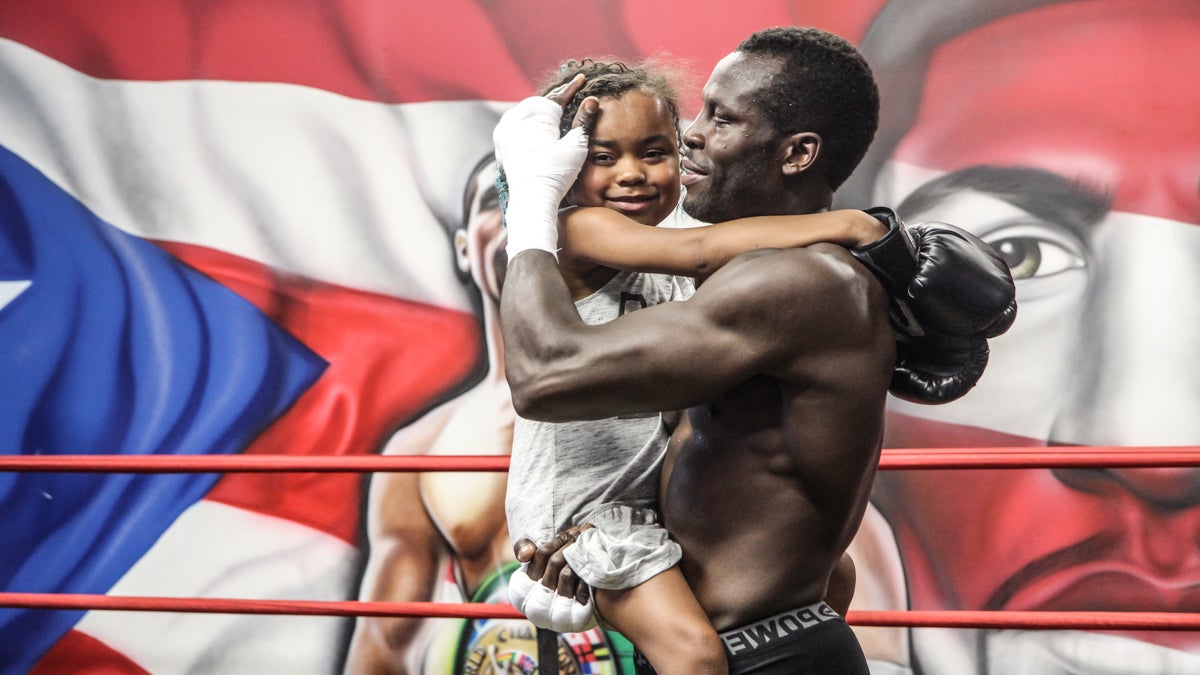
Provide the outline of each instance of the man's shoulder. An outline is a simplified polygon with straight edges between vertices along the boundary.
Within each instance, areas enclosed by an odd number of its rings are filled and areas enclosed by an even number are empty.
[[[887,315],[887,298],[879,282],[841,246],[821,244],[804,248],[763,250],[740,256],[708,279],[700,288],[729,308],[738,307],[750,317],[765,318],[779,330],[804,331],[811,334],[817,324],[835,333],[864,334],[873,331],[880,323],[879,318]]]
[[[798,291],[806,290],[831,292],[848,291],[873,279],[869,272],[849,254],[844,247],[831,244],[817,244],[806,247],[783,249],[762,249],[743,254],[726,265],[730,273],[720,278],[715,273],[708,283],[715,280],[718,284],[742,282],[761,283],[764,288],[777,288]]]

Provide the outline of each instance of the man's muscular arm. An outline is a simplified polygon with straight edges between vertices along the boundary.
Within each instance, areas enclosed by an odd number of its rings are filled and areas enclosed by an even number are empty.
[[[852,271],[848,255],[839,263],[831,255],[810,249],[754,252],[738,258],[714,274],[690,300],[641,309],[604,324],[592,326],[582,323],[551,255],[533,250],[511,260],[501,303],[508,377],[517,411],[525,417],[550,421],[594,419],[627,413],[683,408],[713,400],[756,374],[779,375],[799,357],[818,358],[831,346],[830,333],[861,319],[846,310],[852,304],[848,294],[868,281]]]
[[[359,597],[368,601],[426,601],[432,599],[439,571],[445,563],[445,546],[422,504],[418,488],[418,474],[380,473],[372,479],[368,520],[370,551]],[[409,617],[362,617],[356,623],[344,666],[345,674],[374,673],[408,674],[406,653],[415,647],[422,620]]]

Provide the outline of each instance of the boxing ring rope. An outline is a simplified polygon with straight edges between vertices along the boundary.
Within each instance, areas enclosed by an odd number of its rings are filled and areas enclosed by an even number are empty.
[[[36,593],[0,593],[0,606],[36,609],[133,611],[158,612],[356,617],[360,616],[391,617],[491,619],[524,619],[512,606],[487,603],[257,600],[219,598],[195,598]],[[1165,612],[1065,611],[890,610],[851,610],[846,617],[849,624],[862,626],[1015,629],[1129,630],[1200,631],[1200,614]]]
[[[508,471],[508,456],[451,455],[441,456],[374,455],[363,456],[218,455],[17,455],[0,457],[0,471],[49,472],[142,473],[276,473],[284,472],[339,473],[439,471],[451,472]],[[1043,447],[884,449],[879,464],[879,470],[1082,468],[1172,468],[1200,466],[1200,448],[1188,446],[1113,446],[1107,447],[1057,446]]]
[[[178,473],[294,473],[451,471],[455,472],[506,471],[510,462],[508,456],[329,456],[233,455],[223,456],[21,455],[0,457],[0,471],[23,472]],[[279,615],[408,617],[486,619],[523,619],[522,615],[512,606],[486,603],[261,600],[252,599],[112,596],[99,594],[72,594],[0,592],[0,607],[55,610],[96,610]],[[1200,467],[1200,448],[1184,446],[1120,447],[1051,447],[884,449],[879,464],[880,470],[1180,467]],[[1136,630],[1186,631],[1200,630],[1200,613],[1081,611],[870,610],[851,610],[846,618],[851,625],[870,626],[1007,629]]]

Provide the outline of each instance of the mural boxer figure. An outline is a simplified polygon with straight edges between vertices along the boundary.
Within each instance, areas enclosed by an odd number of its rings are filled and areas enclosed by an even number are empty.
[[[502,512],[505,479],[502,473],[383,472],[372,475],[368,495],[367,526],[370,553],[360,588],[360,599],[375,601],[428,601],[436,599],[449,563],[462,600],[469,599],[512,558]],[[513,416],[509,391],[504,375],[498,308],[504,264],[504,236],[494,183],[495,163],[489,152],[471,172],[464,193],[461,225],[450,232],[456,263],[470,292],[477,297],[486,372],[470,388],[406,426],[389,438],[383,454],[408,455],[441,455],[462,453],[466,449],[478,454],[507,455],[511,451]],[[344,667],[347,673],[417,673],[418,664],[429,661],[422,640],[431,630],[431,622],[411,617],[363,617],[357,620]]]
[[[923,306],[926,297],[907,307],[927,324],[900,345],[900,377],[887,291],[900,291],[890,279],[887,288],[843,247],[829,246],[755,252],[739,257],[708,278],[690,301],[659,304],[592,327],[581,322],[552,254],[558,247],[557,207],[583,160],[578,133],[558,139],[559,101],[529,99],[507,113],[496,131],[497,153],[510,181],[509,266],[502,301],[507,370],[517,413],[546,421],[596,419],[621,414],[688,408],[672,435],[659,493],[665,525],[684,549],[680,567],[724,643],[732,672],[868,672],[860,647],[846,623],[822,601],[832,570],[854,534],[867,502],[881,444],[885,393],[925,366],[942,366],[976,379],[987,337],[1007,329],[1015,311],[1007,266],[989,249],[964,234],[950,237],[970,250],[966,260],[952,255],[942,270],[922,268],[937,289],[950,276],[974,265],[972,302],[952,304],[952,318]],[[685,134],[685,210],[701,221],[714,222],[752,215],[815,213],[829,208],[833,194],[865,153],[877,123],[878,99],[870,70],[852,45],[826,32],[810,29],[772,29],[754,34],[718,64],[705,88],[702,112]],[[764,643],[761,631],[775,631],[776,638]],[[897,228],[893,243],[909,236]]]

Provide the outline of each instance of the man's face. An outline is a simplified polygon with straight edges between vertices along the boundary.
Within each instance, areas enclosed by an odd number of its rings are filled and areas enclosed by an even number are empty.
[[[1200,16],[1191,0],[1151,3],[1099,0],[1053,6],[997,22],[966,34],[935,53],[919,116],[877,184],[879,202],[896,205],[935,179],[957,174],[962,185],[930,200],[907,221],[943,220],[971,229],[1007,255],[1017,281],[1020,312],[1011,332],[992,341],[992,360],[979,386],[960,402],[924,408],[892,401],[886,447],[1088,445],[1196,445],[1200,440],[1200,244]],[[874,500],[898,535],[913,609],[1200,611],[1200,474],[1196,469],[1126,469],[1118,470],[1049,470],[882,472]],[[953,672],[961,657],[995,673],[1042,672],[1135,673],[1200,672],[1200,635],[1193,632],[1159,632],[1120,637],[1088,633],[1008,632],[959,643],[944,632],[917,632],[915,646],[930,673]],[[1058,174],[1059,182],[1029,168]],[[999,171],[970,172],[983,164]]]
[[[755,94],[768,86],[771,75],[778,66],[769,60],[751,57],[735,52],[722,59],[715,68],[703,91],[702,109],[682,137],[687,148],[683,162],[683,183],[686,188],[684,210],[691,216],[703,222],[715,223],[753,215],[766,215],[771,204],[779,202],[781,187],[778,168],[773,161],[773,130],[755,102]]]

